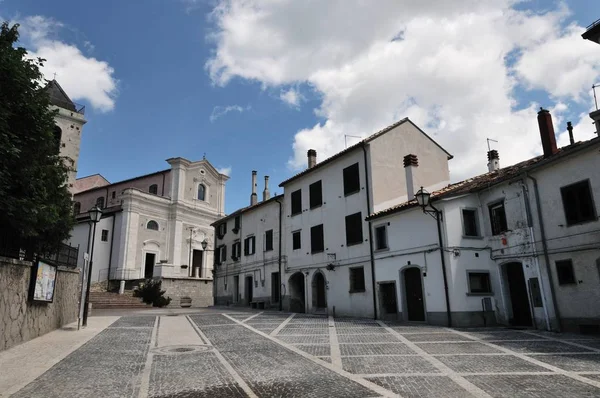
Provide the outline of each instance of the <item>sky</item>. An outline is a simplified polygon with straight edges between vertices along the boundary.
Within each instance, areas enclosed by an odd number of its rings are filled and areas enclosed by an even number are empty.
[[[452,182],[487,172],[487,138],[493,139],[492,148],[498,150],[503,167],[542,153],[535,113],[542,107],[551,110],[559,145],[567,145],[566,122],[572,120],[577,141],[595,137],[588,113],[595,109],[591,86],[600,82],[600,46],[580,38],[586,26],[600,18],[600,3],[596,0],[549,1],[481,0],[444,1],[384,0],[164,0],[87,2],[64,0],[0,0],[0,19],[20,23],[21,44],[33,55],[47,59],[42,70],[47,79],[55,78],[74,101],[87,106],[77,177],[99,173],[112,182],[170,168],[164,160],[176,156],[198,161],[205,156],[219,170],[231,176],[226,188],[226,209],[228,213],[249,204],[252,170],[258,170],[260,195],[264,175],[270,175],[270,194],[283,193],[277,184],[306,167],[306,150],[316,148],[320,160],[407,116],[454,156],[450,163]]]

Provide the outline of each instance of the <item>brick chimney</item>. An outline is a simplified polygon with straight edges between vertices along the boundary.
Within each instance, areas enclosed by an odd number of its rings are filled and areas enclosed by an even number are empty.
[[[573,145],[575,142],[573,132],[573,128],[572,123],[573,122],[569,121],[567,123],[567,129],[569,134],[570,144],[571,145]]]
[[[553,155],[558,152],[551,114],[548,110],[542,108],[541,107],[537,117],[540,133],[544,156],[544,157],[548,157]]]
[[[407,200],[411,200],[414,199],[415,192],[414,187],[414,174],[418,165],[418,160],[417,156],[413,154],[408,155],[404,156],[403,162],[405,170],[406,183],[407,193]]]
[[[600,135],[600,110],[596,110],[596,111],[590,113],[589,115],[592,120],[594,120],[594,122],[596,129],[596,134]]]
[[[270,192],[268,188],[269,175],[264,177],[265,181],[265,187],[263,193],[263,201],[270,199]]]
[[[252,173],[252,191],[250,201],[250,205],[254,205],[257,204],[257,195],[256,191],[257,183],[256,178],[257,180],[257,171],[253,170]]]
[[[488,172],[492,172],[496,171],[500,169],[499,159],[499,155],[497,150],[491,150],[487,152],[488,162]]]
[[[311,168],[315,166],[317,162],[317,154],[316,150],[312,149],[309,149],[307,153],[308,163],[308,168]]]

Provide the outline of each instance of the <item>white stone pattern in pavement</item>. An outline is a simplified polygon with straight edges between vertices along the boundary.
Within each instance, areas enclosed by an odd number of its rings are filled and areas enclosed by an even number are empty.
[[[210,397],[377,397],[533,397],[537,398],[600,397],[600,339],[582,335],[564,335],[498,328],[457,330],[443,327],[402,325],[365,319],[339,319],[301,314],[289,314],[270,312],[221,313],[213,312],[182,316],[131,316],[123,317],[62,360],[17,393],[16,397],[151,397],[159,398]]]

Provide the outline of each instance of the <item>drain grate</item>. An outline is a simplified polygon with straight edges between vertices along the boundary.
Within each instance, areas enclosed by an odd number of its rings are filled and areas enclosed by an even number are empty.
[[[206,345],[191,345],[189,346],[173,346],[159,347],[152,350],[153,353],[163,355],[177,355],[194,353],[208,351],[213,347]]]
[[[182,347],[180,348],[174,348],[169,351],[174,352],[180,353],[181,352],[186,352],[195,351],[194,348],[186,347]]]

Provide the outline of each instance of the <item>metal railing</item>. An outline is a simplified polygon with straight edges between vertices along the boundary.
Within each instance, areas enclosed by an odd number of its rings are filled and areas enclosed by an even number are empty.
[[[9,231],[3,229],[0,233],[0,256],[22,260],[32,261],[36,256],[33,249],[34,245],[32,241],[17,238]],[[56,252],[48,254],[43,254],[37,253],[38,257],[51,261],[57,265],[72,268],[76,268],[78,259],[79,247],[72,247],[62,242]]]

